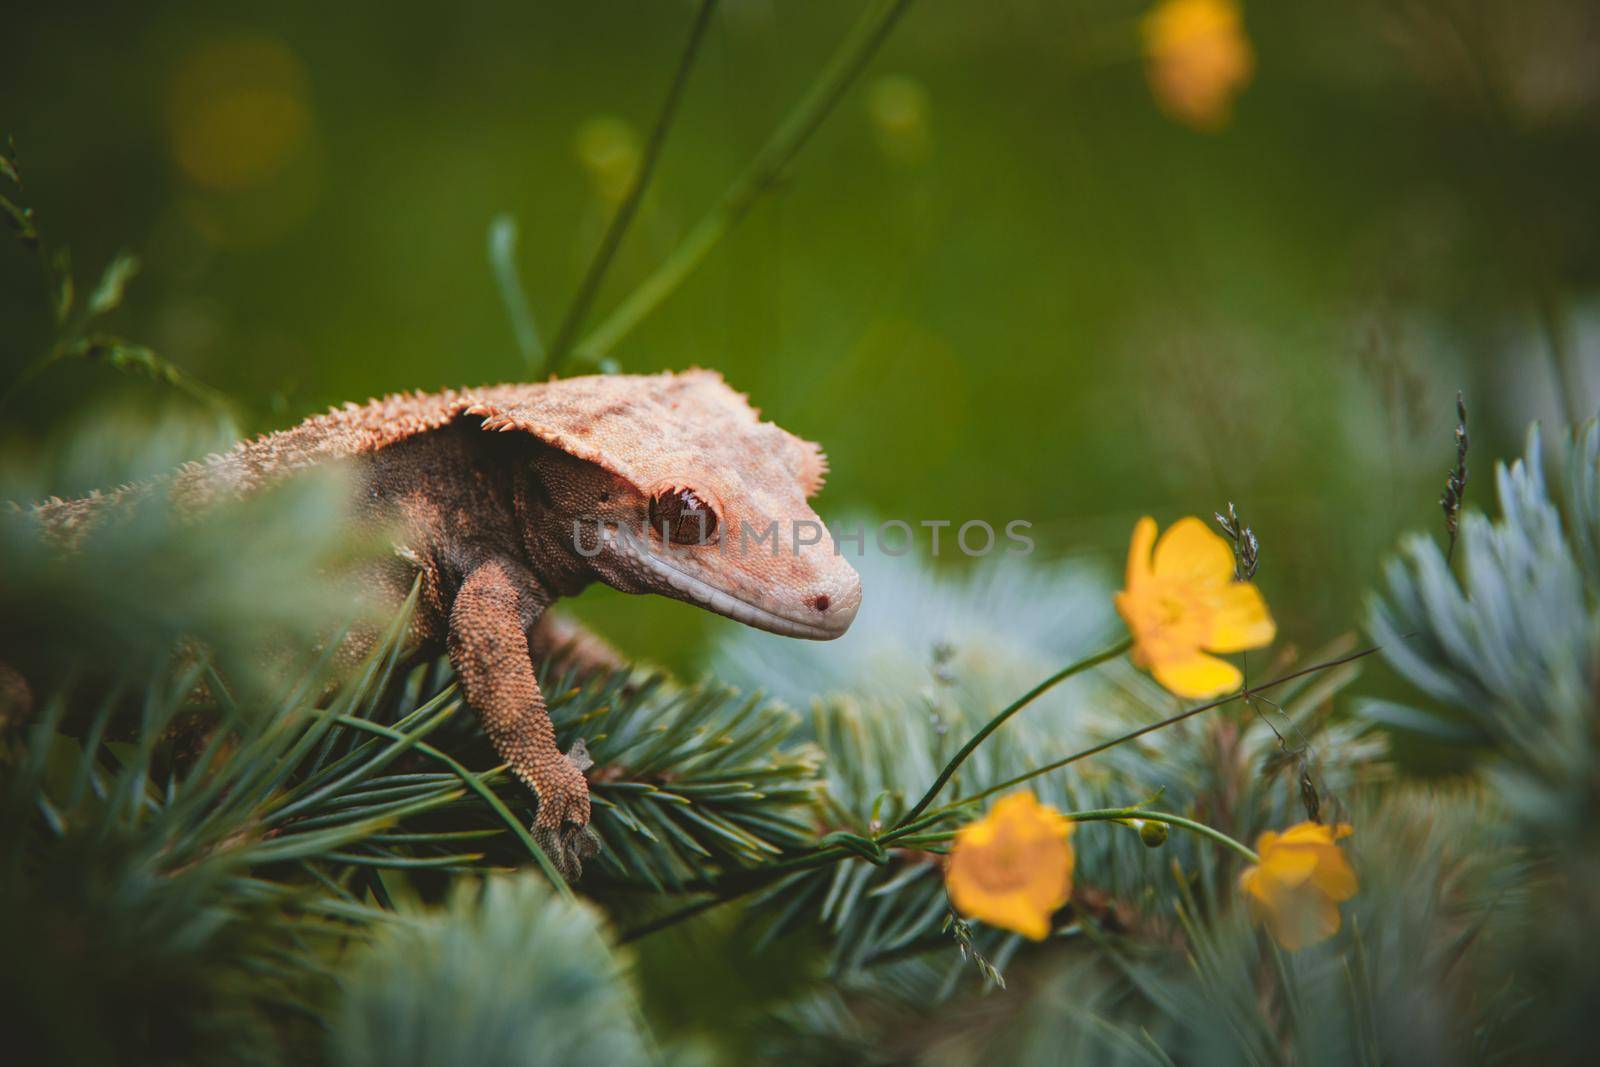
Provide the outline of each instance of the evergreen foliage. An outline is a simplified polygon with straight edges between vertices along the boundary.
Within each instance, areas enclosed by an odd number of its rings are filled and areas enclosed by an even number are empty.
[[[714,657],[721,679],[689,685],[641,668],[581,678],[559,655],[537,667],[561,747],[586,743],[600,852],[578,886],[566,884],[529,832],[534,799],[494,758],[442,659],[417,661],[406,646],[410,609],[378,615],[331,578],[385,545],[344,537],[346,487],[334,473],[182,520],[138,494],[67,554],[46,542],[24,509],[0,515],[0,1033],[24,1063],[239,1064],[632,1064],[688,1055],[701,1032],[648,1009],[631,957],[685,940],[649,937],[668,927],[796,966],[781,1003],[736,1006],[763,1017],[757,1034],[717,1035],[766,1063],[1350,1063],[1557,1059],[1585,1046],[1599,928],[1600,424],[1566,440],[1549,479],[1537,430],[1521,459],[1496,471],[1498,517],[1467,511],[1465,407],[1446,501],[1447,547],[1422,534],[1407,540],[1373,600],[1367,627],[1410,693],[1401,700],[1351,699],[1361,673],[1346,637],[1313,655],[1246,662],[1249,689],[1195,714],[1120,657],[1108,579],[1084,564],[1003,560],[959,581],[881,556],[863,567],[870,593],[846,657],[746,632]],[[547,358],[598,365],[783,175],[909,5],[876,0],[753,162],[652,275],[586,335],[578,336],[632,210],[619,213]],[[1075,816],[1076,891],[1041,943],[955,918],[945,891],[942,854],[985,799],[1015,787]],[[1264,937],[1240,901],[1240,856],[1216,846],[1306,819],[1350,822],[1361,886],[1336,937],[1291,954]],[[124,255],[81,300],[64,252],[42,260],[57,334],[27,376],[67,359],[102,360],[223,407],[218,397],[148,349],[97,330],[137,270]],[[515,224],[501,222],[490,250],[526,358],[544,355],[512,262]],[[1391,737],[1460,746],[1449,778],[1423,781],[1390,754]],[[31,254],[43,247],[8,148],[0,210]],[[654,162],[714,5],[700,11],[651,140]],[[1257,539],[1228,506],[1240,577],[1257,565]],[[1098,657],[1111,662],[1017,701],[1028,686]],[[963,761],[963,745],[1017,709]],[[647,166],[628,192],[634,206],[646,194]]]
[[[590,1063],[624,1066],[651,1062],[619,964],[605,942],[601,917],[589,906],[559,897],[533,872],[458,882],[439,909],[405,909],[349,960],[344,975],[345,990],[330,1030],[329,1062],[345,1067],[395,1067],[399,1065],[476,1064],[485,1067],[530,1067]]]

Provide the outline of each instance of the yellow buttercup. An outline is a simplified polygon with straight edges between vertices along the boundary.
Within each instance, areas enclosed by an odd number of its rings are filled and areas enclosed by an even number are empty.
[[[1039,803],[1030,792],[1018,792],[1000,799],[983,819],[970,823],[958,832],[946,868],[947,891],[956,910],[964,916],[1020,933],[1037,941],[1049,934],[1051,914],[1066,903],[1071,893],[1074,857],[1070,839],[1074,824],[1055,809]]]
[[[1127,567],[1126,588],[1115,595],[1115,604],[1135,639],[1130,656],[1135,664],[1150,671],[1163,686],[1178,696],[1195,699],[1219,696],[1242,686],[1242,674],[1236,666],[1207,653],[1236,652],[1268,645],[1276,636],[1275,624],[1260,593],[1252,582],[1234,580],[1234,560],[1230,544],[1195,517],[1183,518],[1156,541],[1157,525],[1147,516],[1135,525]]]
[[[1265,924],[1281,946],[1291,951],[1323,940],[1338,931],[1342,923],[1338,904],[1353,897],[1359,889],[1357,878],[1337,841],[1353,832],[1348,823],[1331,826],[1304,821],[1280,833],[1269,831],[1261,834],[1257,842],[1260,864],[1247,868],[1239,880],[1252,913]]]

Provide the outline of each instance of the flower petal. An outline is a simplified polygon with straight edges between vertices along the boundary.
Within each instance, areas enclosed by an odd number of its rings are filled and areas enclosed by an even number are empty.
[[[1136,666],[1145,667],[1149,661],[1143,647],[1137,639],[1141,631],[1140,601],[1135,595],[1127,591],[1120,591],[1113,594],[1113,605],[1136,639],[1129,655]],[[1131,556],[1129,566],[1131,570],[1134,565]]]
[[[1178,521],[1163,534],[1155,548],[1153,559],[1153,573],[1160,578],[1183,580],[1202,583],[1219,583],[1231,581],[1234,575],[1234,556],[1228,542],[1212,531],[1198,518],[1190,516]]]
[[[1321,852],[1311,880],[1316,887],[1334,901],[1348,900],[1355,895],[1359,887],[1357,878],[1343,853],[1337,846],[1328,845]]]
[[[1276,626],[1257,587],[1250,582],[1230,582],[1217,590],[1210,599],[1213,609],[1210,634],[1204,646],[1209,651],[1227,653],[1262,647],[1272,642],[1276,635]]]
[[[1203,699],[1219,696],[1239,688],[1242,683],[1242,675],[1235,665],[1197,651],[1187,656],[1153,663],[1152,672],[1158,682],[1175,695],[1190,699]]]
[[[1341,928],[1341,916],[1337,905],[1323,897],[1297,893],[1279,901],[1277,906],[1268,913],[1268,923],[1273,936],[1283,948],[1293,951],[1329,938]]]
[[[1334,840],[1333,829],[1326,825],[1308,820],[1296,824],[1282,831],[1279,840],[1285,845],[1314,846],[1331,844]]]
[[[1153,517],[1145,516],[1137,521],[1130,545],[1125,581],[1126,589],[1130,591],[1142,584],[1151,574],[1152,549],[1156,541],[1157,525]]]
[[[1263,867],[1266,878],[1284,888],[1297,887],[1313,876],[1317,868],[1319,856],[1314,849],[1280,845],[1263,856]]]
[[[1050,911],[1042,910],[1023,893],[1014,893],[986,896],[974,901],[964,902],[953,892],[952,901],[962,914],[995,927],[1012,930],[1036,941],[1045,939],[1050,930]]]

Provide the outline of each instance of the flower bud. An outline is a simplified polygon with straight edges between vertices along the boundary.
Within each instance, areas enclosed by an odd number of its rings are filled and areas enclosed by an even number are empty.
[[[1161,847],[1168,840],[1169,830],[1167,823],[1141,819],[1139,829],[1139,836],[1145,846],[1152,849]]]

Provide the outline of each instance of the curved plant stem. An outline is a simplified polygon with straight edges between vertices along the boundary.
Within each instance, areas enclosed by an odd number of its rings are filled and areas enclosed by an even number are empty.
[[[1184,829],[1228,847],[1253,863],[1260,863],[1260,857],[1254,850],[1228,835],[1207,825],[1176,815],[1132,807],[1117,809],[1101,809],[1072,813],[1064,813],[1065,817],[1075,822],[1143,820],[1164,823]]]
[[[819,866],[854,855],[845,848],[829,847],[749,873],[752,877],[733,887],[724,887],[713,895],[663,915],[625,931],[618,938],[618,943],[628,943],[688,920],[717,906],[746,896],[762,888],[779,875],[789,873],[798,868]],[[1260,863],[1259,855],[1235,839],[1207,825],[1176,815],[1133,807],[1062,813],[1073,822],[1144,820],[1161,822],[1182,828],[1228,847],[1253,863]],[[949,841],[955,834],[954,830],[912,838],[902,836],[902,847],[919,847]]]
[[[733,873],[739,880],[734,885],[722,880],[705,888],[712,895],[624,931],[617,938],[617,944],[628,943],[692,918],[719,905],[744,897],[770,884],[775,878],[801,868],[820,866],[854,854],[837,846],[826,846],[814,850],[800,853],[788,859],[753,870]]]
[[[1035,778],[1236,700],[1250,697],[1309,674],[1344,665],[1379,651],[1382,646],[1372,646],[1345,656],[1311,665],[1275,678],[1252,688],[1247,688],[1121,735],[1012,778],[936,810],[921,822],[925,826],[936,816],[964,807]],[[878,841],[883,845],[913,828],[908,826],[898,826]]]
[[[1280,686],[1301,677],[1340,666],[1378,652],[1382,646],[1372,646],[1344,656],[1304,667],[1125,734],[924,814],[924,810],[963,759],[1011,714],[1066,677],[1120,654],[1128,647],[1126,642],[1068,667],[1044,681],[1000,713],[948,764],[933,788],[894,827],[870,840],[881,849],[914,838],[920,843],[931,842],[936,835],[919,833],[959,810],[993,794],[1222,705]],[[622,933],[619,942],[631,941],[692,918],[720,904],[749,895],[781,875],[801,868],[821,865],[859,853],[833,843],[810,848],[765,867],[739,871],[692,886],[713,895]],[[1114,821],[1138,818],[1167,823],[1212,839],[1253,862],[1259,862],[1258,855],[1243,844],[1213,828],[1180,816],[1133,807],[1063,813],[1073,821]]]
[[[598,361],[645,318],[692,272],[721,238],[743,217],[758,198],[776,184],[791,161],[827,117],[891,31],[912,0],[878,0],[865,11],[824,70],[767,141],[750,165],[651,276],[639,285],[574,351],[587,361]],[[559,366],[560,341],[552,351],[551,370]]]
[[[617,944],[626,944],[675,925],[692,918],[719,905],[754,891],[758,886],[753,885],[736,893],[710,897],[665,914],[654,919],[622,932],[616,939]]]
[[[673,76],[630,188],[613,216],[573,300],[560,324],[545,363],[545,376],[557,375],[596,297],[607,270],[647,190],[693,66],[717,5],[717,0],[701,0],[688,40]]]
[[[1184,829],[1228,847],[1253,863],[1260,863],[1260,857],[1256,852],[1230,836],[1205,824],[1174,814],[1134,806],[1114,809],[1097,809],[1075,812],[1062,812],[1063,817],[1074,822],[1091,822],[1100,821],[1125,822],[1140,820],[1163,823]],[[958,830],[950,829],[926,833],[897,836],[894,843],[901,849],[921,850],[930,846],[947,844],[957,836]]]
[[[924,811],[972,752],[1010,717],[1047,691],[1066,679],[1125,653],[1132,645],[1131,639],[1125,639],[1114,646],[1074,663],[1045,679],[996,715],[970,739],[945,766],[933,784],[909,811],[899,819],[891,831],[905,829]]]

